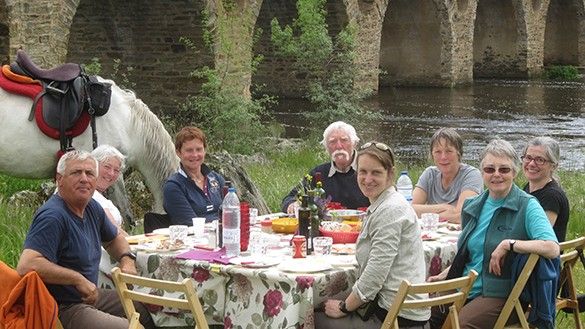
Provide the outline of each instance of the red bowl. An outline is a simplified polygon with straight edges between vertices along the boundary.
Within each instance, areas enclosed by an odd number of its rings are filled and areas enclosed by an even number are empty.
[[[333,243],[356,243],[358,237],[360,232],[355,231],[345,232],[331,231],[325,230],[321,227],[319,230],[322,236],[331,237],[332,237],[333,241]]]

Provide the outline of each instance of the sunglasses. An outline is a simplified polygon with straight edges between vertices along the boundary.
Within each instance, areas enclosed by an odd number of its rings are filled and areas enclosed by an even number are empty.
[[[534,161],[538,166],[543,165],[547,162],[549,162],[550,161],[542,157],[533,157],[530,155],[523,155],[522,157],[521,155],[521,159],[524,163],[528,164],[532,161]]]
[[[367,142],[360,147],[360,150],[364,150],[373,146],[377,148],[377,149],[388,153],[389,154],[393,164],[394,162],[394,156],[392,151],[390,147],[387,145],[383,143],[379,142]]]
[[[366,149],[372,146],[374,146],[380,150],[382,151],[386,151],[390,150],[390,147],[387,145],[383,143],[379,142],[367,142],[360,147],[360,150]]]
[[[512,170],[512,168],[508,167],[499,167],[497,170],[500,174],[507,174],[511,172]],[[484,173],[489,174],[494,174],[496,171],[496,169],[497,168],[491,167],[485,167],[482,169]]]

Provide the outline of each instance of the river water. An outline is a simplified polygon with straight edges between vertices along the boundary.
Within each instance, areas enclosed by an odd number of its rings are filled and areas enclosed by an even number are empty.
[[[413,162],[424,163],[428,161],[428,142],[434,131],[441,127],[454,127],[464,138],[464,162],[477,163],[480,151],[492,139],[498,137],[509,141],[520,152],[527,140],[535,136],[547,135],[559,140],[561,147],[561,168],[567,170],[585,170],[585,83],[579,82],[566,83],[534,81],[480,80],[469,86],[453,88],[425,88],[405,87],[381,89],[379,94],[365,101],[366,107],[373,111],[379,111],[383,116],[381,122],[371,123],[359,129],[358,134],[363,141],[374,139],[385,142],[392,146],[402,161],[408,163]],[[302,133],[304,128],[311,125],[300,118],[300,109],[309,105],[299,100],[281,100],[275,114],[276,119],[286,127],[286,137],[297,137]],[[358,126],[364,125],[360,118],[339,118]]]

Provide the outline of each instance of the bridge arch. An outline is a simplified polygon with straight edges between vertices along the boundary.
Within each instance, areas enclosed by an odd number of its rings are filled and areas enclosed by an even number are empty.
[[[543,63],[545,66],[550,65],[572,65],[579,66],[583,64],[585,59],[585,42],[584,38],[585,28],[585,11],[583,1],[572,0],[564,1],[551,1],[549,5],[546,18],[546,22],[544,44],[544,56]]]
[[[379,56],[379,67],[382,72],[379,81],[381,87],[395,85],[443,85],[450,80],[452,37],[452,29],[449,19],[449,13],[443,1],[413,0],[397,0],[389,2],[382,26]]]
[[[258,35],[258,40],[253,46],[253,56],[262,55],[263,59],[257,67],[256,71],[252,75],[251,83],[253,88],[285,97],[297,98],[305,95],[305,77],[293,71],[294,58],[282,58],[276,54],[276,50],[271,41],[271,22],[275,17],[281,26],[290,25],[298,15],[295,1],[285,0],[272,0],[263,2],[256,23],[255,30]],[[325,7],[327,13],[326,20],[329,34],[333,40],[349,22],[345,2],[334,0],[327,0]]]
[[[525,11],[520,1],[478,0],[474,31],[474,78],[480,78],[525,77],[527,73],[526,60],[527,52],[526,48],[527,35]]]

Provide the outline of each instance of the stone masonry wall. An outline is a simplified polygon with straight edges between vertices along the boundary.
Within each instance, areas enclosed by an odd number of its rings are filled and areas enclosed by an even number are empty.
[[[38,65],[48,68],[66,62],[88,63],[96,56],[103,65],[102,76],[112,76],[114,59],[120,59],[122,72],[128,67],[132,67],[129,77],[138,95],[157,113],[172,113],[187,96],[199,92],[201,82],[187,76],[192,70],[203,65],[216,66],[225,72],[232,89],[247,97],[251,85],[265,85],[264,91],[281,96],[299,97],[304,94],[305,78],[293,72],[293,60],[278,58],[270,41],[270,21],[276,17],[283,24],[290,24],[297,15],[295,0],[236,0],[237,10],[230,13],[238,17],[222,17],[218,10],[224,2],[217,0],[141,0],[113,1],[69,0],[0,0],[0,61],[13,60],[17,49],[24,48]],[[540,73],[545,55],[546,32],[547,19],[564,20],[551,28],[549,34],[568,29],[576,32],[563,34],[563,38],[550,43],[546,54],[573,53],[567,61],[578,59],[576,65],[585,63],[585,0],[568,0],[552,7],[551,16],[547,16],[550,0],[327,0],[326,7],[330,35],[335,36],[349,21],[357,24],[357,63],[360,70],[355,80],[356,85],[374,91],[379,87],[378,79],[389,85],[407,84],[448,86],[471,82],[474,77],[530,77]],[[210,29],[217,33],[218,21],[232,22],[225,39],[213,45],[213,52],[203,45],[203,11],[207,7],[210,11]],[[265,56],[255,73],[251,71],[249,63],[252,56],[259,54]],[[195,53],[179,41],[180,36],[190,38],[198,48]],[[252,33],[261,29],[263,33],[258,43],[249,52]],[[387,75],[378,76],[378,67],[387,71]],[[115,79],[119,83],[124,83],[119,74]]]
[[[186,96],[197,93],[201,82],[189,77],[189,73],[199,66],[208,65],[213,67],[213,56],[203,43],[202,11],[204,7],[201,1],[169,0],[151,0],[147,2],[141,1],[103,1],[81,0],[72,25],[67,60],[72,62],[89,63],[93,57],[99,58],[103,66],[103,75],[110,76],[113,72],[113,59],[120,59],[122,73],[129,66],[133,68],[129,75],[129,81],[136,83],[135,90],[138,96],[146,102],[155,113],[172,113],[176,108],[178,102],[182,102]],[[182,37],[190,38],[197,47],[197,51],[190,50],[178,39]],[[120,78],[116,81],[121,84]]]

